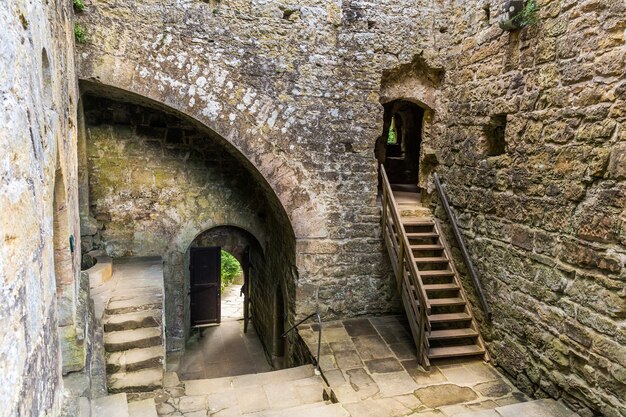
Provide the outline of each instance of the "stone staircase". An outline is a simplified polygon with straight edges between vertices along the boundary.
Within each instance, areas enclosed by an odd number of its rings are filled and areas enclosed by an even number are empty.
[[[110,393],[121,393],[148,392],[162,387],[165,359],[165,342],[163,321],[163,284],[160,258],[140,258],[116,265],[116,274],[123,274],[105,307],[103,320],[104,332],[104,345],[106,353],[107,388]]]

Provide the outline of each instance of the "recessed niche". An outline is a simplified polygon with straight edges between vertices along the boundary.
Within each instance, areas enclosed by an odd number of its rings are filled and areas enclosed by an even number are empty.
[[[487,156],[496,156],[504,154],[506,151],[506,140],[505,133],[506,131],[507,115],[505,114],[492,115],[489,123],[485,128],[485,134],[487,142],[487,151],[486,149]]]
[[[41,62],[42,68],[41,72],[42,76],[42,84],[44,97],[48,102],[51,98],[52,94],[52,79],[51,72],[50,63],[47,52],[43,47],[41,55]]]

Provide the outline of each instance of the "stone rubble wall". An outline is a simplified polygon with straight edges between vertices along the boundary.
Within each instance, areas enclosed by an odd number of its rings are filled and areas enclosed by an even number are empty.
[[[2,31],[0,46],[0,213],[0,363],[0,416],[54,416],[61,407],[61,372],[84,367],[85,353],[83,329],[77,328],[81,318],[76,316],[78,291],[80,268],[78,253],[69,253],[69,235],[79,236],[76,176],[76,119],[77,87],[74,67],[72,10],[70,1],[8,0],[0,3],[0,27]],[[68,234],[54,237],[67,246],[62,254],[67,259],[62,297],[65,304],[57,310],[53,230],[55,177],[58,170],[65,181],[57,185],[65,197],[58,202],[66,214],[63,228]],[[63,317],[65,327],[58,329],[59,317]]]
[[[494,323],[481,325],[494,361],[509,373],[522,390],[536,397],[561,398],[584,415],[626,416],[626,215],[626,95],[625,56],[626,5],[623,1],[595,0],[539,0],[539,24],[519,31],[502,33],[496,24],[502,1],[490,2],[490,19],[478,2],[461,2],[448,8],[449,21],[445,29],[445,79],[441,90],[446,130],[435,146],[442,176],[493,309]],[[494,114],[506,116],[506,153],[488,157],[487,133]],[[478,302],[473,312],[481,314]]]

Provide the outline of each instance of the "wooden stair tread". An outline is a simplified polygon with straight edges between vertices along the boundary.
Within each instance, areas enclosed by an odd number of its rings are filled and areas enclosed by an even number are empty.
[[[422,270],[417,273],[421,276],[453,276],[455,275],[453,271],[449,270]]]
[[[484,349],[477,345],[468,345],[464,346],[460,346],[442,347],[430,348],[427,356],[431,359],[451,357],[481,355],[485,353]]]
[[[464,312],[462,313],[454,313],[436,314],[432,314],[428,316],[429,322],[434,323],[452,322],[459,321],[468,321],[472,319],[472,316]]]
[[[453,297],[455,298],[437,298],[429,299],[429,301],[430,305],[434,307],[445,306],[453,306],[464,305],[467,303],[462,298],[458,297]]]
[[[420,244],[416,245],[410,245],[411,250],[442,250],[445,248],[441,245],[435,244]]]
[[[417,257],[413,259],[415,259],[416,263],[442,263],[449,262],[449,259],[445,257]]]
[[[469,338],[478,336],[478,332],[471,328],[463,328],[459,329],[433,330],[427,336],[429,340],[451,339],[462,338]]]
[[[421,232],[423,233],[417,232],[408,233],[410,232],[406,233],[406,234],[409,239],[416,238],[432,238],[437,237],[440,235],[438,233],[434,232]]]
[[[427,284],[423,285],[424,289],[427,291],[431,291],[450,290],[455,290],[460,289],[458,285],[455,283],[447,283],[445,284]]]
[[[430,219],[426,218],[408,217],[402,217],[400,220],[403,225],[414,226],[434,226],[434,221]]]

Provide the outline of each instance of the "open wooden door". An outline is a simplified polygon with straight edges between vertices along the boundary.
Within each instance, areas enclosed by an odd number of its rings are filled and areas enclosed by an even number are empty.
[[[221,307],[220,303],[221,291],[221,247],[200,247],[200,248],[190,248],[190,302],[191,324],[192,326],[215,323],[219,323],[221,319]]]

